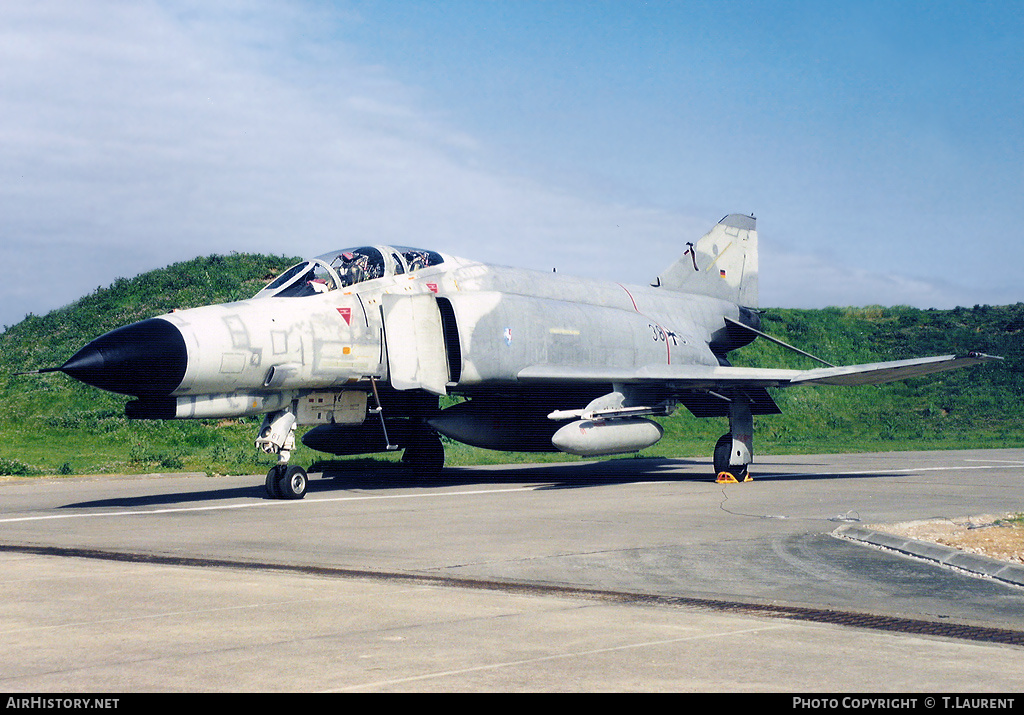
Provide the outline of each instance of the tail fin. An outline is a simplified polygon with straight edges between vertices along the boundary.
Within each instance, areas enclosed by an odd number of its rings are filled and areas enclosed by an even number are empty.
[[[695,244],[689,242],[684,255],[659,276],[654,285],[681,292],[710,296],[748,307],[758,307],[758,257],[756,223],[754,216],[732,214],[725,217]]]

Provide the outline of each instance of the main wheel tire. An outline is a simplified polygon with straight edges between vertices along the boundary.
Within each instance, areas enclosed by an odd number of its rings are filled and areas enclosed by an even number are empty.
[[[418,435],[406,449],[401,460],[406,468],[422,474],[427,477],[438,477],[442,471],[445,457],[443,444],[436,433],[431,432]]]
[[[729,473],[735,478],[737,482],[741,482],[746,478],[748,471],[748,465],[730,465],[730,460],[732,445],[732,436],[730,432],[721,436],[717,442],[714,449],[713,458],[714,469],[716,477],[723,472]]]
[[[276,484],[282,498],[287,499],[302,499],[307,491],[308,485],[308,477],[306,472],[301,466],[294,465],[286,467],[283,471],[283,475]]]

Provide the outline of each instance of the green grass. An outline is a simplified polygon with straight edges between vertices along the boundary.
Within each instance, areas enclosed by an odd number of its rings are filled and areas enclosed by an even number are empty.
[[[261,418],[215,421],[129,422],[123,415],[124,398],[83,385],[60,374],[17,376],[16,372],[60,364],[91,339],[113,328],[171,310],[251,297],[276,274],[297,259],[241,254],[200,258],[102,287],[71,305],[43,316],[32,316],[0,333],[0,473],[24,475],[196,471],[214,474],[263,473],[274,461],[252,445]],[[905,307],[829,308],[821,310],[770,309],[764,314],[764,331],[838,365],[978,350],[1006,357],[1004,362],[878,386],[860,387],[801,386],[773,392],[784,414],[755,418],[755,451],[759,454],[778,454],[1014,447],[1024,447],[1024,302],[1008,306],[978,306],[948,310],[919,310]],[[728,429],[725,418],[698,420],[682,409],[662,421],[666,437],[642,456],[708,458],[716,439]],[[492,452],[446,441],[447,464],[462,465],[577,460],[565,454]],[[766,367],[811,367],[817,364],[760,339],[730,355],[733,364]],[[297,445],[293,462],[306,465],[328,456]]]

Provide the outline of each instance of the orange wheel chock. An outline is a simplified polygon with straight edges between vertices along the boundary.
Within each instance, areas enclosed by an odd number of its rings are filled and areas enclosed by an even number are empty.
[[[723,484],[732,484],[741,483],[729,472],[723,471],[718,473],[716,479],[716,483]],[[752,482],[753,480],[752,476],[748,472],[742,481],[744,482]]]

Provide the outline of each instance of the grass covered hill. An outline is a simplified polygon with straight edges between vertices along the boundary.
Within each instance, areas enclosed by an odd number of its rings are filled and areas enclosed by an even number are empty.
[[[122,413],[128,398],[94,389],[60,374],[16,376],[16,372],[60,365],[90,340],[125,324],[181,309],[252,297],[280,272],[300,259],[243,254],[216,255],[180,263],[129,279],[121,279],[45,316],[31,316],[0,334],[0,474],[135,472],[178,469],[201,471],[253,468],[258,459],[251,443],[257,426],[219,425],[191,422],[129,422]]]
[[[181,308],[248,298],[297,258],[239,254],[195,259],[114,283],[46,316],[31,316],[0,334],[0,474],[60,474],[181,470],[215,473],[259,473],[273,460],[257,452],[252,443],[259,420],[130,422],[123,417],[124,398],[83,385],[60,374],[17,376],[15,372],[60,365],[88,341],[119,326]],[[837,365],[976,351],[1005,356],[1004,362],[878,386],[858,387],[802,386],[774,392],[783,415],[755,418],[755,447],[758,454],[1024,446],[1024,302],[1009,306],[978,306],[948,310],[921,310],[905,307],[831,308],[819,310],[766,309],[762,330]],[[728,429],[725,419],[696,420],[684,408],[662,422],[666,437],[642,455],[708,457],[717,437]],[[817,364],[762,339],[730,355],[734,364],[767,367],[812,367]],[[449,465],[522,460],[523,456],[491,452],[448,443]],[[299,446],[293,459],[305,465],[322,456]],[[575,459],[564,455],[530,455],[526,458]]]

